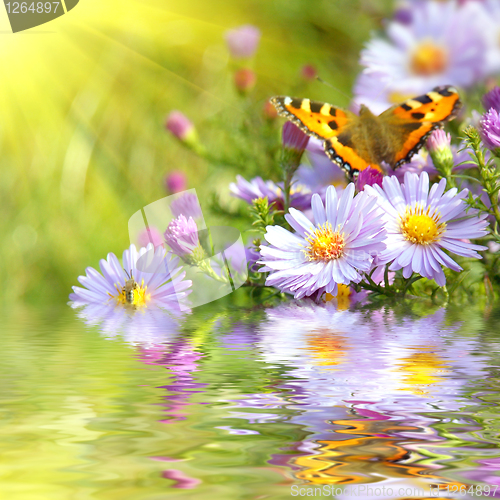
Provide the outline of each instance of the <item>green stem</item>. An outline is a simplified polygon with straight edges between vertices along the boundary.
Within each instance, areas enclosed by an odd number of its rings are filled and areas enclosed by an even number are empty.
[[[207,259],[206,259],[198,263],[197,263],[197,267],[208,276],[217,281],[224,283],[228,283],[228,280],[222,276],[217,275],[213,269],[212,268]]]
[[[285,175],[284,182],[284,212],[287,213],[290,207],[290,194],[292,182],[293,174],[294,173],[287,170]]]

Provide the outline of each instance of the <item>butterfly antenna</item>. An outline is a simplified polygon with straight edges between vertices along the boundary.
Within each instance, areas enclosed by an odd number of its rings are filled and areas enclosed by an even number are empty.
[[[330,83],[322,79],[321,77],[317,76],[316,75],[316,79],[321,83],[335,90],[339,93],[345,97],[350,101],[351,99],[351,97]]]

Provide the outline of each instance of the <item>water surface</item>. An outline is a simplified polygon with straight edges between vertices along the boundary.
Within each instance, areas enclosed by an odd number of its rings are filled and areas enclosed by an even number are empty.
[[[367,311],[338,311],[333,307],[289,303],[268,309],[228,310],[216,304],[197,309],[184,318],[156,318],[153,326],[143,319],[99,323],[66,307],[51,314],[35,310],[4,316],[0,348],[1,391],[0,492],[8,499],[162,499],[166,497],[216,499],[279,499],[308,494],[308,488],[321,488],[322,495],[332,498],[423,498],[437,496],[437,487],[441,487],[440,498],[475,498],[479,496],[500,497],[499,411],[498,404],[500,345],[498,313],[473,310],[406,312],[386,308]]]

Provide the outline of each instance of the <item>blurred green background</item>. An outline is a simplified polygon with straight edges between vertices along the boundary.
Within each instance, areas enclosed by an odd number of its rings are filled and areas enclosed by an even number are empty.
[[[174,169],[186,172],[190,186],[197,189],[209,225],[223,220],[205,204],[211,190],[216,192],[222,205],[237,207],[240,202],[229,197],[228,186],[238,173],[249,176],[270,174],[259,153],[263,139],[279,145],[281,119],[266,125],[262,110],[267,99],[274,94],[294,94],[348,106],[360,51],[373,30],[380,29],[394,6],[391,0],[260,0],[236,2],[196,0],[174,1],[148,0],[101,1],[82,0],[74,10],[50,23],[13,35],[4,9],[0,9],[1,34],[0,125],[1,275],[2,305],[9,308],[16,304],[63,304],[87,266],[96,267],[109,251],[120,256],[129,243],[127,219],[141,207],[167,195],[163,185],[165,175]],[[233,73],[241,64],[231,60],[224,41],[225,31],[243,24],[253,24],[263,32],[257,55],[248,63],[257,74],[256,88],[243,98],[233,87]],[[164,129],[165,118],[172,109],[179,109],[193,121],[206,148],[232,158],[231,165],[203,160],[184,147]],[[307,83],[299,74],[305,64],[313,64],[322,78],[335,86],[338,91],[316,81]]]

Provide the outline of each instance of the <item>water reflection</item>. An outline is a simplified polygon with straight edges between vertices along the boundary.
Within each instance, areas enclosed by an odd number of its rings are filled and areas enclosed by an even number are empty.
[[[412,477],[428,491],[431,484],[456,485],[462,483],[440,476],[439,471],[445,466],[427,458],[444,439],[431,425],[442,420],[437,416],[426,416],[425,412],[457,412],[467,401],[462,395],[469,381],[485,375],[487,357],[478,354],[481,349],[476,341],[465,341],[453,335],[460,325],[444,326],[444,310],[419,320],[405,318],[398,321],[390,311],[377,311],[367,316],[359,312],[339,311],[332,307],[323,307],[312,304],[288,304],[267,312],[267,318],[261,325],[259,347],[266,363],[286,366],[285,376],[293,378],[278,386],[288,392],[284,402],[282,393],[267,394],[265,399],[252,394],[235,401],[239,407],[269,409],[269,401],[275,396],[274,407],[285,406],[296,410],[296,415],[285,420],[302,426],[308,433],[307,438],[287,447],[286,462],[276,454],[270,462],[289,465],[294,471],[293,476],[304,483],[318,485],[343,485],[374,482],[392,484],[395,478],[401,478],[403,484],[413,485]],[[277,416],[269,413],[262,421],[273,419]],[[241,418],[246,416],[240,411],[232,413]],[[256,421],[252,415],[248,422]]]
[[[142,310],[128,309],[120,307],[111,307],[107,304],[98,304],[92,303],[82,306],[77,303],[70,303],[75,310],[77,315],[87,326],[96,326],[103,337],[109,339],[119,337],[128,343],[133,344],[157,345],[162,342],[167,341],[178,335],[180,322],[187,314],[174,309],[167,311],[160,307],[154,306]]]
[[[432,498],[430,487],[455,488],[473,484],[499,484],[500,454],[498,450],[500,427],[497,411],[500,374],[496,374],[498,344],[471,333],[458,322],[449,320],[444,309],[421,317],[402,314],[389,308],[366,311],[338,310],[333,304],[321,305],[291,302],[265,311],[196,311],[185,317],[151,316],[155,325],[143,327],[138,318],[120,323],[123,340],[133,343],[138,363],[156,369],[155,398],[150,416],[163,427],[170,437],[148,454],[152,463],[161,464],[160,476],[167,489],[192,490],[201,498],[237,498],[242,489],[254,497],[289,498],[291,486],[340,488],[337,498],[352,497],[353,488],[363,485],[391,488],[395,494],[385,497],[365,491],[361,498]],[[114,324],[95,320],[106,339],[113,336]],[[421,488],[419,495],[409,495],[407,488]],[[441,497],[455,498],[443,490]],[[475,498],[461,493],[459,498]],[[407,492],[398,496],[399,487]]]

